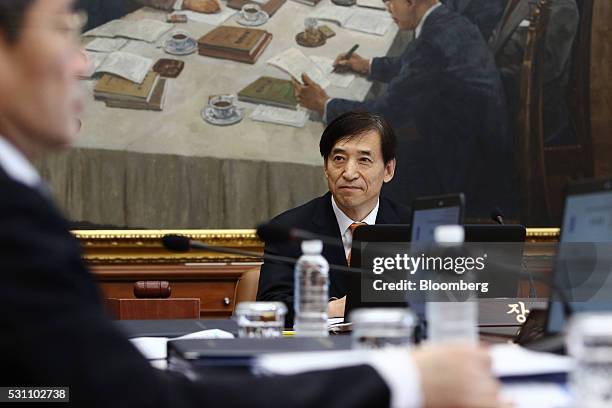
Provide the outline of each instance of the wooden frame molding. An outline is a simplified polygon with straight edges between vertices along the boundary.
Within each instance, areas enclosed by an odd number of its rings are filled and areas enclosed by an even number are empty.
[[[212,264],[219,263],[225,264],[230,263],[258,262],[258,259],[203,251],[195,251],[187,253],[172,253],[165,250],[161,243],[161,238],[167,234],[179,234],[214,245],[223,246],[263,253],[263,243],[258,239],[254,230],[248,229],[239,230],[108,230],[74,231],[75,236],[81,241],[84,251],[84,258],[91,265],[107,264],[167,264],[200,263]],[[554,242],[558,240],[559,234],[559,228],[527,228],[527,242]]]
[[[184,235],[196,240],[200,240],[212,245],[216,245],[262,253],[263,249],[263,244],[257,237],[254,230],[96,230],[86,231],[72,231],[80,241],[83,247],[85,260],[90,264],[151,264],[216,263],[231,263],[258,262],[257,258],[253,258],[203,251],[195,251],[184,253],[173,253],[166,250],[161,243],[161,238],[168,234],[177,234]]]

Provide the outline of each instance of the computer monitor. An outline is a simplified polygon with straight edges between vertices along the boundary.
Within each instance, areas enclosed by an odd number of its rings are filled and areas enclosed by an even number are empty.
[[[410,241],[413,243],[428,243],[433,242],[435,228],[442,225],[457,225],[463,223],[464,201],[463,193],[450,195],[436,196],[419,198],[413,201],[412,208],[412,222],[411,237]]]
[[[588,250],[592,253],[580,255],[584,257],[590,256],[596,258],[596,247],[587,245],[580,247],[580,243],[612,243],[612,178],[604,180],[593,180],[571,184],[567,189],[560,240],[560,248],[555,266],[554,279],[557,283],[562,279],[575,281],[584,278],[576,275],[584,272],[567,266],[563,261],[568,255],[564,251]],[[574,312],[612,310],[612,279],[608,279],[599,291],[600,298],[587,301],[573,301],[569,304]],[[561,332],[566,322],[563,306],[557,295],[553,293],[549,302],[546,330],[547,334],[556,334]],[[567,284],[558,284],[561,288],[570,291],[565,295],[572,299],[578,297]]]

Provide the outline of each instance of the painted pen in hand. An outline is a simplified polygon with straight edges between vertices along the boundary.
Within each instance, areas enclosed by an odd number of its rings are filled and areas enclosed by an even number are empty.
[[[350,59],[354,53],[359,47],[359,44],[355,44],[343,57],[342,60],[350,60]],[[338,68],[345,68],[338,65],[337,64],[334,68],[333,72],[337,72]]]

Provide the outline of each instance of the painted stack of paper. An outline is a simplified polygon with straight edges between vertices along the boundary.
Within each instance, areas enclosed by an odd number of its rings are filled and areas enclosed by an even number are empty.
[[[216,13],[209,14],[201,13],[196,12],[188,10],[181,10],[172,14],[182,14],[187,16],[188,20],[195,22],[209,24],[207,25],[218,26],[224,23],[228,19],[237,13],[237,11],[228,7],[223,3],[219,2],[220,10]]]
[[[151,19],[142,19],[137,21],[129,20],[113,20],[99,27],[93,29],[85,33],[84,36],[102,37],[111,38],[120,37],[154,43],[175,26],[171,24]]]
[[[108,38],[100,37],[93,40],[85,45],[85,49],[88,51],[107,53],[118,51],[122,48],[127,44],[129,40],[120,38]]]
[[[306,74],[315,82],[323,88],[327,88],[331,83],[326,77],[325,73],[309,58],[302,53],[298,48],[290,48],[274,57],[269,60],[268,63],[288,73],[292,78],[301,83],[302,83],[302,73]]]
[[[293,0],[299,3],[305,4],[311,6],[316,6],[322,0]]]
[[[301,128],[305,126],[309,116],[309,112],[305,109],[299,108],[296,110],[287,109],[264,105],[258,105],[254,112],[250,116],[251,120],[266,122],[283,125]]]
[[[152,59],[129,53],[120,51],[118,51],[106,55],[103,59],[99,58],[97,62],[98,66],[94,71],[94,73],[107,73],[124,78],[134,83],[141,84],[152,67],[154,62]]]
[[[385,11],[363,8],[346,7],[331,5],[327,5],[316,9],[308,16],[316,19],[334,22],[347,29],[381,36],[385,35],[394,23],[389,13]]]
[[[290,48],[269,60],[268,63],[288,73],[293,78],[302,84],[302,73],[306,73],[311,79],[323,88],[327,88],[331,85],[346,88],[351,84],[355,77],[353,74],[341,74],[333,73],[333,60],[329,58],[313,56],[309,58],[296,48]]]
[[[98,82],[94,90],[94,95],[95,99],[104,101],[108,107],[159,111],[163,110],[166,92],[166,79],[162,79],[157,73],[150,71],[142,83],[138,84],[116,76],[108,74],[103,75]]]
[[[104,61],[108,55],[107,53],[93,52],[85,51],[85,55],[86,54],[90,63],[90,71],[86,73],[82,76],[85,78],[91,78],[96,72],[99,67]]]
[[[333,73],[334,69],[333,64],[334,60],[330,58],[323,57],[317,56],[310,56],[309,58],[313,61],[326,76],[330,82],[332,86],[344,88],[348,88],[352,82],[355,78],[355,74],[345,73]]]
[[[361,7],[385,10],[387,9],[385,4],[386,3],[381,0],[357,0],[357,6]]]

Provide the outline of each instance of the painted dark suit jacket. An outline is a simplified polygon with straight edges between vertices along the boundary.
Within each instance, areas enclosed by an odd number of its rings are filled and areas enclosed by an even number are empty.
[[[325,245],[322,254],[330,264],[347,266],[347,262],[342,244],[341,234],[331,202],[331,193],[327,193],[299,207],[289,210],[270,221],[288,227],[301,229],[337,239],[339,246],[334,246]],[[261,268],[257,299],[261,301],[280,301],[285,303],[288,309],[288,315],[286,319],[286,326],[292,327],[294,318],[293,304],[294,296],[294,270],[292,265],[280,263],[265,261]],[[378,224],[409,224],[410,211],[407,207],[399,205],[381,196],[376,222]],[[285,244],[266,244],[265,253],[295,258],[299,258],[302,252],[298,243],[287,243]],[[344,274],[331,271],[330,276],[329,296],[339,298],[347,295],[347,284]]]
[[[495,28],[498,24],[505,9],[508,0],[441,0],[449,9],[463,15],[478,27],[482,34],[484,39],[488,40],[492,34]]]
[[[424,23],[420,36],[409,44],[400,57],[374,58],[371,67],[371,79],[388,83],[388,90],[377,99],[364,102],[334,99],[327,103],[326,118],[328,122],[346,111],[364,110],[381,114],[391,123],[398,136],[397,170],[395,179],[386,186],[385,194],[406,205],[418,196],[458,192],[466,193],[467,215],[488,217],[492,207],[498,205],[509,213],[513,205],[512,162],[511,142],[507,126],[507,115],[504,92],[499,73],[487,44],[477,28],[466,19],[442,5],[432,12]]]

